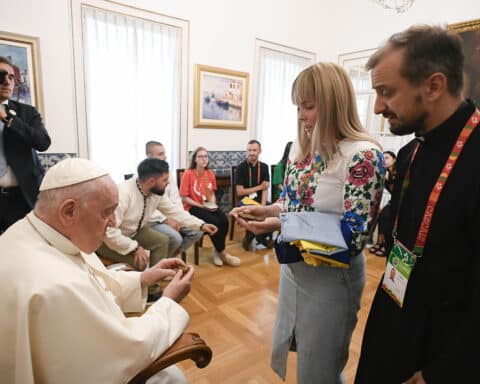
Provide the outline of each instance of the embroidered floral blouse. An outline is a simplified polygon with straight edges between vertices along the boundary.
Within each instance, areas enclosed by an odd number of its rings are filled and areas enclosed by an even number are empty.
[[[332,213],[338,213],[342,223],[342,227],[347,227],[352,235],[346,237],[352,256],[360,253],[368,239],[372,223],[376,217],[381,199],[384,183],[385,169],[382,151],[371,142],[361,141],[342,140],[339,144],[339,150],[330,161],[326,162],[317,154],[308,156],[301,162],[287,161],[283,190],[277,203],[281,205],[284,211],[316,211]]]

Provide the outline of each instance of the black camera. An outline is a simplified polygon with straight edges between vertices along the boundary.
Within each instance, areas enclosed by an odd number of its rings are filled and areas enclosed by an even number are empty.
[[[0,70],[0,84],[4,84],[8,75],[8,71],[4,70]]]

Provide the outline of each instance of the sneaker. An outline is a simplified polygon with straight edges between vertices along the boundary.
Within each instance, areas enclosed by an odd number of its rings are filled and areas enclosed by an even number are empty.
[[[255,251],[258,250],[263,250],[268,248],[262,243],[257,241],[256,242],[256,243],[253,248]]]
[[[257,244],[261,244],[262,245],[266,248],[271,249],[273,248],[274,242],[272,238],[272,234],[270,233],[268,234],[264,234],[256,236],[256,240]]]
[[[226,254],[226,258],[225,263],[230,266],[234,267],[238,267],[239,266],[241,262],[239,258],[231,255],[230,254]]]
[[[212,252],[212,256],[213,264],[220,267],[224,264],[217,251],[215,250],[213,251]]]

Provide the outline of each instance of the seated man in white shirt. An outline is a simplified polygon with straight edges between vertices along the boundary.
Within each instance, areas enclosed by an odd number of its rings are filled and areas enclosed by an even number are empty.
[[[151,218],[151,225],[153,229],[169,237],[169,243],[168,252],[169,256],[174,256],[181,252],[186,250],[202,237],[203,232],[185,227],[181,223],[170,217],[165,216],[162,212],[156,210],[154,214]],[[146,143],[146,154],[148,158],[157,158],[164,161],[167,159],[165,148],[159,141],[150,141]],[[182,210],[184,209],[176,182],[170,182],[165,189],[165,196],[167,197]],[[170,181],[172,180],[172,176],[170,172]]]
[[[189,292],[194,271],[192,267],[184,274],[179,268],[186,266],[180,259],[166,259],[142,272],[113,272],[105,269],[94,252],[100,245],[108,226],[115,226],[115,210],[118,203],[118,189],[108,173],[87,159],[65,159],[53,167],[46,173],[34,211],[10,227],[0,238],[0,248],[2,252],[2,266],[0,270],[0,287],[4,308],[0,315],[0,383],[71,383],[125,383],[149,365],[171,346],[186,328],[189,320],[187,312],[178,304]],[[123,312],[140,312],[145,310],[147,287],[168,276],[173,278],[163,291],[163,296],[141,316],[126,318]],[[164,384],[187,382],[177,367],[169,367],[155,376],[155,382]]]
[[[218,230],[214,225],[206,223],[190,214],[173,203],[170,199],[165,196],[164,192],[169,182],[169,170],[168,165],[165,161],[154,158],[147,158],[140,163],[137,169],[138,177],[130,179],[119,184],[119,204],[115,211],[115,225],[107,229],[104,240],[104,244],[97,250],[97,254],[112,260],[129,263],[139,270],[145,269],[148,265],[152,266],[168,256],[166,247],[161,247],[162,241],[166,236],[154,230],[148,225],[154,214],[155,210],[159,210],[165,215],[172,218],[183,226],[192,229],[203,231],[207,233],[214,233]]]

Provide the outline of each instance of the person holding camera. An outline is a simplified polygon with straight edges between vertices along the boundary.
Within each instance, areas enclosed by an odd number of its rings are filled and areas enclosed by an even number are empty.
[[[43,124],[41,116],[37,110],[32,106],[11,100],[12,94],[15,84],[15,75],[12,62],[8,59],[0,56],[0,234],[4,232],[8,227],[26,215],[34,206],[38,193],[40,182],[44,172],[38,160],[36,151],[46,151],[52,142]]]

